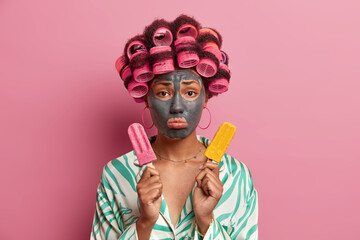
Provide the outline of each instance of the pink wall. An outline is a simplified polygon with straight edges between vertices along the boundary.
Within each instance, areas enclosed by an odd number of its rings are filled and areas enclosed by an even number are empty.
[[[0,170],[1,193],[0,202],[0,239],[88,239],[95,206],[95,195],[102,167],[109,161],[131,149],[126,130],[130,123],[140,121],[141,105],[135,104],[127,94],[114,68],[114,62],[121,53],[126,39],[138,33],[157,16],[172,20],[180,13],[193,14],[203,25],[214,27],[222,33],[224,40],[223,49],[230,53],[230,66],[233,73],[230,92],[212,100],[209,106],[213,113],[213,123],[210,129],[199,133],[211,138],[220,124],[225,121],[234,122],[238,130],[228,152],[247,164],[251,169],[259,196],[260,206],[259,229],[260,239],[355,239],[359,230],[360,194],[358,189],[360,160],[360,32],[359,1],[308,0],[206,1],[183,0],[180,7],[170,1],[130,1],[68,1],[19,1],[1,0],[0,5],[0,107],[1,111],[0,140],[1,155]]]

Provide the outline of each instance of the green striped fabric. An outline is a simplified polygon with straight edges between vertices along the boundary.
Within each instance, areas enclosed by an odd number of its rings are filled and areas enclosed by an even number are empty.
[[[150,239],[158,240],[164,239],[237,239],[242,240],[249,239],[253,240],[258,239],[258,229],[257,225],[258,217],[258,199],[257,192],[254,187],[252,177],[249,170],[246,165],[226,154],[219,163],[220,171],[220,178],[223,183],[223,195],[218,204],[214,210],[214,219],[206,234],[203,238],[198,234],[195,222],[195,216],[192,207],[192,192],[189,196],[184,206],[176,226],[173,226],[169,210],[163,197],[160,215],[151,233]],[[140,215],[140,211],[136,189],[136,186],[147,166],[139,166],[137,158],[133,150],[131,152],[111,161],[104,167],[100,183],[97,190],[96,207],[90,240],[101,239],[105,240],[112,239],[137,239],[136,226],[136,221]],[[209,141],[205,137],[198,136],[199,141],[208,147]]]

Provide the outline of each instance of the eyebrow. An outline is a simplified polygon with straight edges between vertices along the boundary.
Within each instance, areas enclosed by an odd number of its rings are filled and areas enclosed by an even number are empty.
[[[159,84],[167,86],[171,86],[172,84],[172,82],[168,81],[161,80],[161,81],[154,82],[154,84]]]
[[[195,83],[199,84],[199,82],[195,80],[185,80],[181,81],[181,84],[187,85],[191,85],[191,84]]]

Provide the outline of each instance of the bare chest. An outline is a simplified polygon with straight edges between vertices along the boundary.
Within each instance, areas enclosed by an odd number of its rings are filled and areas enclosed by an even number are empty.
[[[199,171],[199,166],[179,166],[176,168],[168,169],[168,167],[157,167],[160,173],[160,177],[163,185],[163,195],[167,205],[170,212],[171,217],[174,227],[177,223],[182,210],[195,184],[195,179],[200,170]]]

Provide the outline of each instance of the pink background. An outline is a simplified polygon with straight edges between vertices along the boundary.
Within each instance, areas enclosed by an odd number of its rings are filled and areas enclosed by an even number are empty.
[[[354,239],[358,237],[360,205],[359,181],[360,153],[360,32],[359,1],[310,0],[204,1],[185,0],[179,1],[97,1],[93,0],[63,1],[19,1],[1,0],[0,5],[0,107],[1,111],[0,140],[1,155],[0,176],[1,187],[0,208],[0,239],[89,239],[95,205],[96,188],[99,182],[102,168],[107,162],[129,151],[131,146],[127,136],[127,128],[130,123],[141,121],[140,115],[143,105],[134,103],[126,92],[114,67],[114,62],[121,53],[126,40],[138,33],[157,16],[172,20],[181,13],[193,15],[205,26],[214,27],[222,33],[224,40],[223,49],[229,53],[232,73],[231,88],[227,94],[211,100],[209,106],[214,116],[210,129],[198,133],[211,138],[220,124],[227,120],[237,126],[237,133],[228,152],[250,167],[259,196],[259,239]]]

